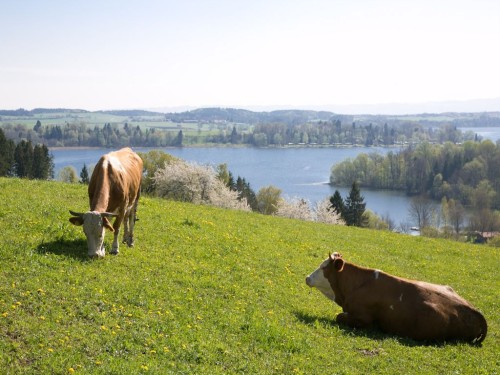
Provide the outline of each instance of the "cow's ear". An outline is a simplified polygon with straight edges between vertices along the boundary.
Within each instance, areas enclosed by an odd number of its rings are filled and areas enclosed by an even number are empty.
[[[112,232],[114,232],[114,229],[107,218],[105,217],[103,217],[103,223],[104,227]]]
[[[335,269],[339,272],[341,272],[343,270],[344,266],[344,260],[341,258],[335,258],[333,264]]]
[[[69,221],[74,225],[80,226],[83,225],[83,218],[81,217],[73,217],[69,218]]]

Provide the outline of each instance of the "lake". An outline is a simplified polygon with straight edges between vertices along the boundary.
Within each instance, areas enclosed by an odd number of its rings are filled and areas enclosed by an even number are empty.
[[[260,188],[270,185],[274,185],[282,190],[282,195],[286,198],[292,198],[297,197],[306,199],[313,203],[331,196],[337,188],[344,198],[348,195],[350,188],[334,187],[328,184],[331,166],[348,158],[353,158],[362,152],[373,152],[386,153],[391,150],[397,149],[356,147],[348,148],[335,148],[331,147],[319,148],[306,147],[298,148],[264,148],[199,147],[201,148],[161,148],[163,151],[187,161],[216,166],[225,162],[235,178],[239,176],[244,177],[256,193]],[[361,192],[369,209],[380,215],[389,215],[396,224],[409,221],[408,216],[409,198],[402,192],[361,189]],[[109,149],[55,149],[50,150],[54,157],[55,169],[55,177],[64,166],[73,166],[79,175],[84,163],[89,167],[94,167],[101,155],[110,151]],[[133,148],[139,152],[147,152],[152,148]]]
[[[470,131],[480,136],[484,139],[489,139],[496,143],[500,138],[500,127],[462,127],[457,129],[461,130],[461,131],[465,133],[465,132]]]
[[[291,148],[265,148],[200,147],[202,148],[162,148],[161,150],[180,158],[189,161],[216,166],[225,162],[235,178],[239,176],[244,177],[256,193],[260,188],[270,185],[274,185],[282,190],[282,195],[286,198],[292,198],[297,197],[306,199],[313,203],[331,196],[337,188],[345,199],[351,189],[332,186],[328,184],[331,166],[348,158],[354,158],[361,152],[368,153],[373,152],[386,153],[391,150],[397,151],[397,149],[381,148],[374,147],[370,148],[361,147],[341,148],[328,147],[320,148],[313,147]],[[402,223],[409,223],[408,210],[410,200],[403,192],[391,191],[362,189],[361,192],[364,197],[368,208],[380,216],[387,215],[398,225]],[[79,175],[84,163],[89,167],[94,167],[101,155],[110,151],[109,149],[54,149],[50,150],[54,158],[56,178],[61,168],[68,166],[73,166]],[[471,130],[486,139],[490,139],[496,143],[500,138],[500,127],[484,127],[482,128],[461,128],[462,131]],[[152,148],[135,148],[136,151],[147,152]],[[439,203],[435,207],[439,209]]]

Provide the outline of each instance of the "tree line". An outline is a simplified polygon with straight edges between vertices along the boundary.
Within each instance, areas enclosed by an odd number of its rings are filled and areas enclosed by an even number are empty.
[[[32,127],[22,124],[4,124],[3,129],[6,137],[17,142],[24,140],[45,144],[50,147],[103,147],[116,148],[125,146],[146,147],[155,147],[182,146],[196,144],[241,144],[262,147],[278,147],[290,145],[348,145],[387,146],[415,144],[424,142],[443,143],[449,141],[455,143],[476,139],[472,131],[464,134],[455,126],[444,125],[437,128],[424,126],[417,123],[395,123],[389,124],[345,122],[338,118],[324,121],[293,123],[260,123],[251,127],[247,125],[213,124],[214,131],[186,131],[181,124],[169,128],[153,127],[143,129],[139,125],[107,123],[102,126],[89,126],[83,122],[67,123],[63,125],[43,125],[39,119]]]
[[[34,179],[48,179],[53,178],[54,170],[53,158],[45,144],[34,144],[30,141],[23,140],[16,144],[13,140],[6,138],[2,129],[0,127],[0,176],[16,177]]]
[[[364,153],[332,166],[330,182],[337,186],[347,186],[354,181],[366,188],[400,190],[416,197],[412,205],[411,211],[418,226],[424,228],[431,226],[431,217],[436,215],[424,198],[429,198],[441,202],[440,223],[434,220],[436,228],[442,227],[456,237],[465,226],[470,231],[486,232],[493,231],[500,231],[500,216],[498,212],[500,208],[500,142],[494,143],[487,140],[482,142],[469,141],[459,145],[448,142],[442,145],[424,143],[395,152],[390,151],[385,155],[374,153],[368,154]]]
[[[403,190],[410,195],[425,195],[440,201],[443,197],[456,200],[467,206],[477,205],[500,209],[500,176],[500,145],[487,140],[482,142],[466,142],[462,144],[455,144],[448,142],[442,145],[431,144],[426,142],[394,152],[390,151],[385,155],[378,153],[362,153],[353,159],[348,159],[333,166],[331,170],[330,181],[333,185],[347,186],[356,180],[363,187],[379,189]]]

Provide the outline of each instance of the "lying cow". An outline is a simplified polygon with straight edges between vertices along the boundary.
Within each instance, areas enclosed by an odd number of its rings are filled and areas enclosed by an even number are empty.
[[[443,341],[448,340],[461,340],[478,343],[485,339],[487,326],[484,316],[469,303],[458,295],[451,287],[400,278],[377,270],[360,267],[343,260],[340,254],[334,253],[321,264],[319,268],[306,278],[307,285],[318,289],[327,297],[342,307],[343,312],[337,315],[336,322],[353,327],[365,328],[376,324],[385,332],[418,340]]]
[[[124,229],[123,242],[132,247],[134,243],[133,232],[136,219],[136,213],[140,192],[143,164],[142,159],[128,147],[123,149],[103,155],[95,167],[91,177],[88,189],[90,207],[90,211],[83,213],[70,212],[73,216],[68,220],[75,225],[82,226],[87,239],[89,256],[103,257],[105,255],[104,242],[105,228],[115,233],[111,251],[112,254],[117,254],[119,250],[118,238],[121,225],[124,221]],[[112,217],[116,217],[112,227],[108,219]]]

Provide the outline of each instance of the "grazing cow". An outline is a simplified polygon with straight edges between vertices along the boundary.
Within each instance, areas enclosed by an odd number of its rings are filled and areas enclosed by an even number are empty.
[[[385,332],[418,340],[440,341],[451,340],[463,340],[479,344],[486,337],[487,325],[484,316],[450,287],[396,277],[377,270],[360,267],[343,260],[340,254],[334,253],[321,264],[319,268],[306,278],[307,285],[318,289],[327,297],[342,307],[343,312],[337,315],[336,322],[353,327],[365,328],[376,324]]]
[[[115,233],[111,253],[116,255],[119,251],[118,237],[121,225],[124,221],[124,229],[123,242],[132,247],[134,243],[133,232],[136,219],[136,213],[140,192],[143,164],[142,159],[128,147],[123,149],[103,155],[95,167],[91,177],[88,189],[90,207],[90,211],[83,213],[70,212],[73,216],[68,220],[75,225],[82,225],[88,244],[88,255],[94,257],[101,257],[105,256],[104,241],[105,228]],[[112,227],[108,219],[112,217],[116,217]]]

